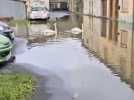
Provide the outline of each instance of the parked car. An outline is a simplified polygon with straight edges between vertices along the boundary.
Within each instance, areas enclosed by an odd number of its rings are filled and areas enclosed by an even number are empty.
[[[50,14],[48,9],[44,7],[33,7],[30,15],[30,20],[43,19],[41,20],[45,19],[49,19],[50,18]]]
[[[12,60],[10,59],[14,56],[12,56],[12,51],[11,53],[13,45],[10,40],[6,37],[2,35],[0,35],[0,64],[7,61]]]
[[[0,22],[0,34],[1,34],[7,37],[12,41],[14,41],[15,35],[14,36],[14,31],[5,23],[1,21]]]

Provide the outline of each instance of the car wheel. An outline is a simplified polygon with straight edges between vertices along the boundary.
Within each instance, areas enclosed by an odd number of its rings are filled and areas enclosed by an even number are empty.
[[[15,56],[12,56],[9,60],[8,62],[11,63],[15,62],[16,58]]]

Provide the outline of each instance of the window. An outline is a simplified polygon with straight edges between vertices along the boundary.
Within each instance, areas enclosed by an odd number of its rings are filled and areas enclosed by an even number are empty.
[[[122,12],[127,12],[128,10],[128,4],[129,0],[122,0],[121,9]]]

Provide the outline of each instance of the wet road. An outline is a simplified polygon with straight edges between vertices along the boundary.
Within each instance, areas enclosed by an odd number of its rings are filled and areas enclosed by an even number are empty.
[[[29,49],[28,48],[24,39],[18,39],[16,40],[19,45],[17,45],[16,51],[20,51],[21,52],[17,52],[17,57],[16,64],[23,65],[26,69],[31,71],[44,77],[45,81],[40,82],[40,88],[36,95],[31,99],[36,100],[134,100],[134,92],[130,87],[120,80],[120,78],[116,76],[102,63],[95,57],[84,48],[81,44],[81,40],[76,38],[60,38],[58,39],[54,39]]]
[[[36,75],[42,76],[43,79],[39,82],[37,90],[36,90],[34,95],[32,96],[32,100],[134,100],[134,91],[126,84],[120,80],[120,78],[113,74],[111,70],[109,69],[102,63],[92,54],[87,51],[82,45],[81,39],[68,37],[64,38],[61,37],[56,39],[52,39],[44,43],[37,43],[27,46],[27,42],[26,40],[21,38],[17,38],[15,42],[16,47],[14,51],[15,51],[16,59],[16,63],[8,66],[10,71],[11,70],[20,71],[25,72],[26,71],[34,73]],[[76,16],[71,16],[64,19],[60,19],[57,24],[59,29],[59,31],[63,32],[70,29],[75,27],[79,27],[79,23],[80,23],[76,18]],[[42,24],[32,24],[31,27],[31,33],[40,33],[37,31],[42,31],[48,27],[44,23]],[[53,16],[57,15],[57,17],[61,17],[62,14],[55,13]]]

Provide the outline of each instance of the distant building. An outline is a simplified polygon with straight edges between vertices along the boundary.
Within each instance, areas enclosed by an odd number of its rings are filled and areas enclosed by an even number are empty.
[[[50,10],[68,10],[68,0],[50,0]]]
[[[123,80],[125,80],[130,83],[134,88],[134,0],[82,0],[84,1],[84,5],[83,12],[85,14],[83,18],[83,32],[82,36],[84,43],[84,45],[96,54],[97,56],[117,73],[120,75]]]
[[[85,0],[68,0],[69,6],[69,10],[73,12],[83,12],[83,1]]]
[[[74,12],[75,10],[76,12],[76,8],[78,5],[77,4],[77,0],[68,0],[69,4],[69,10]]]

